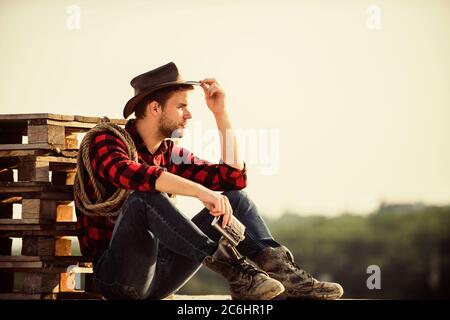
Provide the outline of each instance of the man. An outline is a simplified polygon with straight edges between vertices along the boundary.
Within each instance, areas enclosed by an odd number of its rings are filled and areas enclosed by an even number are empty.
[[[118,188],[134,190],[121,207],[121,214],[115,223],[105,217],[93,217],[84,215],[77,209],[81,253],[94,258],[94,281],[104,296],[113,299],[161,299],[179,290],[203,264],[228,280],[233,299],[271,299],[276,297],[299,298],[338,299],[344,292],[339,284],[318,281],[295,264],[289,250],[275,241],[252,201],[242,189],[246,187],[246,168],[244,162],[240,161],[236,140],[227,112],[224,91],[215,79],[205,79],[197,83],[203,89],[207,106],[214,116],[221,136],[221,161],[217,165],[197,158],[187,150],[174,145],[168,138],[181,137],[188,122],[192,117],[189,108],[187,94],[195,82],[187,82],[182,79],[174,63],[170,63],[133,78],[131,82],[136,94],[124,107],[124,117],[128,118],[134,111],[136,118],[128,121],[125,128],[132,138],[138,154],[139,162],[132,161],[128,155],[126,143],[111,132],[100,132],[95,135],[90,146],[91,169],[108,194],[114,193]],[[246,237],[237,247],[238,251],[255,262],[258,268],[236,253],[236,249],[220,239],[220,233],[211,226],[212,218],[219,216],[223,227],[230,222],[233,215],[246,226]],[[206,206],[191,221],[170,202],[168,193],[196,198]],[[221,194],[214,191],[226,191]]]

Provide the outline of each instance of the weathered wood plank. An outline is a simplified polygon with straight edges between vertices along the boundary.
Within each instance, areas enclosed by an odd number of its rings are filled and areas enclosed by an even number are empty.
[[[47,192],[29,193],[26,192],[22,193],[25,198],[33,198],[38,197],[42,199],[56,200],[61,201],[73,201],[74,197],[72,192],[60,193],[62,192]]]
[[[26,273],[23,280],[22,292],[30,294],[43,293],[57,293],[59,290],[59,274],[45,273]]]
[[[22,255],[29,255],[50,256],[55,256],[55,237],[41,237],[27,236],[23,238],[22,247]]]
[[[19,165],[18,172],[18,181],[49,181],[49,162],[45,161],[20,161],[18,165]]]
[[[0,262],[25,262],[42,261],[46,262],[51,263],[56,266],[77,265],[81,267],[92,267],[91,260],[83,256],[71,256],[73,255],[65,256],[30,256],[26,255],[8,256],[4,256],[0,255]]]
[[[1,228],[8,225],[19,225],[17,226],[24,225],[22,226],[31,225],[38,225],[40,224],[40,220],[38,219],[18,219],[6,218],[8,219],[3,218],[1,219],[0,220],[0,228]]]
[[[74,120],[74,116],[72,115],[64,115],[48,113],[33,113],[31,114],[0,114],[0,122],[5,122],[9,123],[20,122],[36,119],[49,119],[65,121],[70,121]]]
[[[17,292],[13,292],[11,293],[1,293],[0,296],[0,300],[45,300],[47,299],[54,300],[57,298],[57,294],[29,294]]]
[[[23,193],[42,192],[53,192],[68,193],[73,191],[73,186],[54,186],[49,182],[36,181],[32,182],[28,181],[12,182],[0,182],[0,194],[6,194],[19,192]]]
[[[65,144],[65,149],[78,149],[78,141],[77,136],[76,134],[72,134],[68,135],[66,131]]]
[[[55,120],[63,122],[68,121],[72,121],[88,123],[99,123],[102,118],[98,117],[91,117],[76,115],[66,115],[47,113],[35,113],[33,114],[6,114],[0,115],[0,122],[12,123],[16,122],[19,123],[24,121],[44,119]],[[110,119],[111,123],[126,124],[126,119]]]
[[[14,286],[14,275],[11,273],[0,272],[0,292],[11,292]],[[0,255],[9,255],[11,254],[12,246],[12,239],[6,238],[0,238]]]
[[[3,230],[3,226],[0,226],[0,239],[12,237],[25,237],[30,236],[39,237],[62,236],[77,236],[78,233],[74,226],[70,228],[63,229],[59,228],[45,230],[29,230],[26,227],[25,230]]]
[[[48,221],[41,221],[36,219],[0,219],[0,238],[14,237],[37,236],[77,236],[76,222],[59,222],[55,224],[48,224]],[[21,220],[26,220],[26,223],[25,223]],[[34,223],[28,221],[30,220]]]
[[[37,143],[35,144],[0,144],[0,151],[19,150],[39,149],[50,150],[54,150],[57,148],[47,143]]]
[[[61,222],[68,222],[73,221],[74,217],[74,206],[71,205],[59,204],[57,208],[56,221]]]
[[[64,127],[60,126],[50,125],[28,125],[28,143],[31,144],[47,143],[56,147],[64,148],[65,144],[65,132]]]
[[[22,199],[22,197],[11,197],[3,195],[0,195],[0,203],[5,204],[10,204],[21,203]],[[11,207],[11,214],[12,212],[12,205]],[[12,217],[12,214],[11,215]]]
[[[69,266],[73,272],[80,273],[93,273],[93,263],[84,257],[78,256],[58,256],[54,257],[26,256],[0,256],[0,270],[10,270],[16,272],[36,272],[38,271],[42,273],[66,273]]]
[[[106,299],[99,293],[95,292],[88,292],[80,291],[76,290],[78,291],[66,292],[59,292],[57,295],[57,299],[65,300],[66,299],[73,299],[92,300],[102,300]]]
[[[30,162],[32,160],[43,162],[49,162],[51,171],[52,170],[57,170],[58,166],[57,167],[58,164],[63,165],[71,165],[76,164],[77,162],[76,157],[69,157],[53,156],[47,155],[49,156],[38,156],[34,158],[36,159],[29,158]]]
[[[66,237],[57,237],[55,240],[55,256],[69,256],[71,255],[72,247],[72,240]]]
[[[50,150],[40,150],[32,149],[28,150],[24,149],[25,150],[8,150],[0,151],[0,155],[1,161],[5,161],[9,159],[17,161],[19,157],[31,157],[40,156],[47,157],[45,156],[53,157],[58,158],[50,162],[55,162],[62,161],[58,155],[61,155],[63,159],[72,158],[76,158],[79,151],[67,151],[63,150],[59,153],[55,153],[54,151]],[[46,161],[44,157],[37,160]],[[27,146],[26,144],[22,144],[19,146]]]
[[[0,275],[0,292],[8,292],[12,291],[14,283],[14,274],[1,272]],[[12,239],[2,237],[0,240],[0,255],[11,255],[12,251]],[[13,205],[10,203],[0,203],[0,218],[12,218],[13,212]],[[13,181],[13,170],[0,170],[0,181]],[[3,196],[0,198],[4,198]]]
[[[22,199],[22,219],[34,219],[45,220],[56,221],[56,213],[58,204],[56,200],[40,199]]]

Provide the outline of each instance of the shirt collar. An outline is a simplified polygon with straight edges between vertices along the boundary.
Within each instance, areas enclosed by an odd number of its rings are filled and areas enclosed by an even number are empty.
[[[150,153],[143,140],[139,134],[136,127],[136,119],[131,119],[129,120],[128,120],[125,126],[125,130],[129,133],[133,140],[135,144],[136,148],[138,152],[146,152]],[[163,140],[156,152],[152,155],[156,155],[165,153],[169,148],[169,146],[171,142],[171,140]]]

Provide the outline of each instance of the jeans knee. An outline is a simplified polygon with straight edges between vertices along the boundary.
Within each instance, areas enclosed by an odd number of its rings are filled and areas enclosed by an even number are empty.
[[[133,198],[138,198],[145,201],[155,201],[160,200],[166,198],[168,198],[168,195],[166,193],[162,193],[157,191],[152,192],[144,191],[134,191],[130,197]]]
[[[223,193],[230,201],[242,199],[249,199],[248,196],[247,192],[243,190],[230,190],[228,191],[224,191]]]

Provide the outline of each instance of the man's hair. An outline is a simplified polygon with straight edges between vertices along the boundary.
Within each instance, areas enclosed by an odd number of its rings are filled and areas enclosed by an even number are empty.
[[[191,85],[176,85],[157,90],[153,92],[144,98],[135,108],[135,115],[137,119],[144,119],[147,105],[153,101],[157,102],[161,105],[163,110],[167,101],[175,92],[192,90],[195,88]]]

